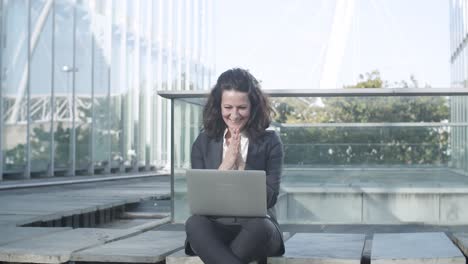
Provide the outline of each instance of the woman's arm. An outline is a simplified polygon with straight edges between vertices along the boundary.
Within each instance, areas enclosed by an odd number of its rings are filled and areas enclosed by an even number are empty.
[[[278,135],[275,132],[272,137],[271,147],[268,154],[267,159],[266,166],[267,190],[267,208],[273,207],[276,203],[279,192],[283,161],[283,146],[281,141]]]
[[[203,156],[203,152],[201,146],[201,135],[199,135],[195,141],[192,146],[191,153],[191,163],[192,169],[203,169],[205,168]]]

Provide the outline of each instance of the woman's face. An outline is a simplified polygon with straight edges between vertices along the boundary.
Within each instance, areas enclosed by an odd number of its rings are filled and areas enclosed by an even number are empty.
[[[250,99],[249,101],[248,93],[231,90],[224,90],[222,96],[221,104],[222,116],[224,121],[229,130],[239,129],[240,132],[249,120],[251,108]]]

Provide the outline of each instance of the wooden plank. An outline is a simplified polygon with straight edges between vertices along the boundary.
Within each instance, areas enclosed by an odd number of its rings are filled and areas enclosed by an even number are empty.
[[[390,263],[407,264],[430,263],[434,264],[443,263],[465,264],[465,258],[461,252],[450,240],[443,232],[427,232],[425,233],[405,233],[383,234],[375,234],[372,242],[371,263],[380,264],[392,264]]]
[[[78,252],[72,253],[71,261],[100,262],[115,262],[138,263],[155,263],[164,260],[166,256],[182,248],[185,240],[185,232],[181,231],[149,231],[139,235],[110,243]]]
[[[345,234],[323,233],[297,233],[285,242],[285,254],[281,257],[272,257],[268,258],[268,262],[273,264],[286,263],[290,264],[295,263],[317,263],[338,264],[342,263],[355,264],[361,264],[362,253],[365,241],[365,234]]]
[[[62,232],[71,229],[69,228],[53,228],[31,227],[0,227],[0,246],[6,244],[15,242],[26,239],[29,239],[42,236],[51,234],[57,232]]]
[[[49,235],[37,237],[8,244],[0,246],[0,261],[7,262],[48,263],[63,263],[69,261],[72,253],[77,251],[100,245],[123,237],[127,237],[136,233],[126,230],[119,230],[115,229],[109,230],[105,229],[83,228],[54,233]]]

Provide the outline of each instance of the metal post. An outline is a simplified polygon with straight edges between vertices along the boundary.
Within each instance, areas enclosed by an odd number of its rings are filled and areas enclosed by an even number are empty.
[[[53,177],[55,170],[55,139],[54,135],[55,131],[54,130],[55,120],[54,120],[56,108],[55,107],[55,61],[55,12],[56,8],[54,3],[52,6],[52,22],[51,45],[51,97],[50,101],[51,105],[51,110],[50,133],[50,141],[49,160],[48,176]]]
[[[31,42],[31,4],[29,0],[27,2],[27,32],[28,35],[27,40],[27,62],[26,60],[27,66],[26,88],[27,98],[26,104],[27,110],[27,115],[26,120],[27,124],[26,141],[26,164],[24,174],[24,178],[29,179],[31,178],[31,155],[30,132],[31,123],[30,110],[30,70],[31,54],[30,50],[31,50],[30,46]]]
[[[73,20],[72,24],[73,28],[72,55],[72,73],[71,71],[72,77],[72,105],[71,109],[72,125],[70,139],[71,146],[70,149],[70,158],[69,156],[70,167],[68,171],[68,176],[75,176],[76,172],[76,122],[75,118],[76,112],[76,57],[76,3],[77,2],[73,1]]]
[[[174,149],[175,151],[174,141],[174,137],[175,136],[171,135],[170,147],[171,159],[170,169],[171,173],[170,175],[171,179],[171,222],[174,222],[175,210],[175,195],[174,191],[175,187],[174,185],[175,181],[175,177],[174,162],[175,156]],[[176,100],[177,99],[172,99],[170,100],[171,104],[171,116],[170,118],[171,126],[170,130],[172,135],[174,132],[174,104],[175,106],[174,100]]]
[[[4,33],[4,27],[3,29],[4,24],[3,21],[4,17],[3,10],[3,0],[0,0],[0,181],[4,180],[3,179],[3,139],[4,135],[3,130],[4,121],[3,114],[3,96],[2,98],[3,92],[3,76],[2,78],[3,68],[2,63],[3,57],[2,55],[3,53],[5,37],[3,31]]]
[[[122,23],[122,32],[120,42],[120,60],[120,74],[121,78],[119,83],[119,87],[123,87],[127,86],[127,73],[126,69],[127,63],[127,21],[128,17],[127,12],[128,12],[127,5],[127,0],[120,4],[123,10],[122,13],[125,14]],[[127,138],[127,134],[125,129],[125,125],[127,121],[128,117],[127,104],[128,100],[126,97],[122,97],[120,102],[121,104],[121,119],[120,126],[121,130],[120,137],[120,143],[121,157],[119,169],[119,173],[125,173],[125,162],[127,158],[128,153],[126,153]],[[122,89],[119,90],[122,92]]]
[[[151,149],[151,143],[153,137],[151,133],[152,129],[151,130],[150,122],[152,125],[154,120],[151,109],[152,104],[153,92],[152,94],[153,77],[151,73],[151,69],[153,68],[152,61],[152,51],[153,45],[152,34],[153,22],[152,17],[153,1],[147,1],[146,11],[147,21],[148,21],[145,34],[146,44],[147,42],[146,57],[147,61],[145,71],[146,79],[147,79],[145,87],[146,88],[144,97],[145,103],[145,155],[145,171],[150,171],[151,161],[153,157]]]
[[[134,155],[134,159],[132,163],[132,171],[137,173],[139,168],[140,150],[140,134],[141,123],[140,108],[141,110],[140,101],[140,71],[141,71],[140,67],[141,51],[140,47],[141,33],[141,28],[138,22],[132,20],[132,22],[137,24],[136,28],[135,37],[134,47],[135,51],[133,61],[134,59],[134,68],[132,93],[132,105],[133,109],[132,113],[133,117],[132,119],[131,128],[133,133]],[[140,18],[140,1],[136,1],[134,10],[133,19],[138,21]],[[137,119],[138,120],[138,124],[134,121]]]
[[[109,61],[109,65],[107,69],[107,113],[109,114],[108,121],[106,125],[107,134],[108,146],[107,145],[109,152],[107,158],[107,164],[105,168],[105,173],[110,175],[112,164],[111,165],[112,157],[112,152],[111,127],[112,120],[111,105],[111,87],[112,53],[112,5],[113,1],[108,1],[106,7],[106,27],[107,25],[106,33],[107,39],[105,47],[107,50]]]
[[[96,121],[95,114],[95,109],[94,105],[95,101],[95,89],[94,91],[95,85],[94,86],[95,80],[94,68],[95,52],[95,42],[94,37],[91,33],[91,89],[91,130],[90,143],[89,141],[90,147],[90,163],[88,167],[88,174],[93,175],[94,175],[95,148],[94,146],[95,140],[95,125]]]

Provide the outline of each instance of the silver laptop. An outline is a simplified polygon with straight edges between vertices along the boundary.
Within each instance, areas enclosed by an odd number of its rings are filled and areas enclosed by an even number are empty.
[[[227,171],[190,169],[186,171],[188,203],[191,214],[218,216],[258,217],[263,217],[267,215],[266,200],[266,178],[265,171],[246,170],[246,171],[229,170]]]

